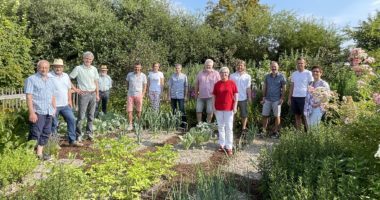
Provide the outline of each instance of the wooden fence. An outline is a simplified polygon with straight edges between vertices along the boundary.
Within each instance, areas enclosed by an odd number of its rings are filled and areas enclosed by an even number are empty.
[[[23,89],[19,88],[20,89],[10,88],[0,88],[0,105],[2,109],[2,110],[7,109],[18,109],[24,106],[26,106],[26,96],[23,92]]]
[[[0,88],[0,108],[2,108],[2,110],[9,109],[18,109],[24,107],[26,107],[26,96],[22,88],[14,89],[16,88]],[[72,94],[73,109],[77,111],[78,105],[78,95],[75,93]]]

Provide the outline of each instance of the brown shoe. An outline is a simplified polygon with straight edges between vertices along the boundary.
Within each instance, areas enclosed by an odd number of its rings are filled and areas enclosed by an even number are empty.
[[[70,146],[75,147],[80,147],[84,146],[84,144],[78,141],[74,141],[74,142],[70,144]]]
[[[223,146],[219,146],[218,152],[225,152],[225,150]]]
[[[233,153],[232,149],[227,149],[227,154],[228,156],[232,156],[233,154]]]

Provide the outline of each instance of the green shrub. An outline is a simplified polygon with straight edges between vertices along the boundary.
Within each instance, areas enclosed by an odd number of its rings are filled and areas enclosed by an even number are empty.
[[[25,109],[15,111],[13,110],[6,110],[0,111],[0,154],[7,149],[14,149],[23,144],[27,141],[28,131],[29,131],[29,127],[27,123],[28,119],[28,115]]]
[[[9,149],[0,154],[1,159],[0,160],[0,188],[2,188],[13,182],[19,182],[27,174],[32,171],[36,167],[39,162],[32,148],[29,147],[35,142],[31,140],[31,142],[12,150]]]
[[[267,150],[263,151],[260,157],[260,163],[259,167],[263,175],[262,184],[262,190],[265,197],[275,199],[354,199],[361,198],[376,199],[380,198],[379,193],[375,191],[379,188],[380,163],[376,162],[374,155],[379,141],[377,136],[379,124],[373,123],[379,120],[377,116],[371,119],[363,120],[359,123],[352,124],[342,128],[337,126],[320,126],[319,130],[313,130],[307,134],[288,129],[284,131],[279,144],[274,146],[272,150]],[[372,133],[363,127],[367,124],[369,129],[373,129]],[[369,137],[361,137],[360,138],[353,137],[359,135],[364,136],[368,133]],[[377,137],[377,140],[371,137]]]

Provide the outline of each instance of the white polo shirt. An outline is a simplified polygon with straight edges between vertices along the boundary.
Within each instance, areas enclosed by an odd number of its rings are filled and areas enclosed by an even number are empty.
[[[251,77],[248,73],[244,72],[243,74],[238,73],[240,72],[236,72],[230,75],[230,79],[234,81],[238,89],[238,101],[243,101],[247,100],[247,89],[250,89],[251,85]]]

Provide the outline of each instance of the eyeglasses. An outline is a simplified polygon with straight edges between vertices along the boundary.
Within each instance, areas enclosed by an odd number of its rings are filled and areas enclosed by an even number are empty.
[[[320,73],[320,71],[311,71],[314,73]]]

